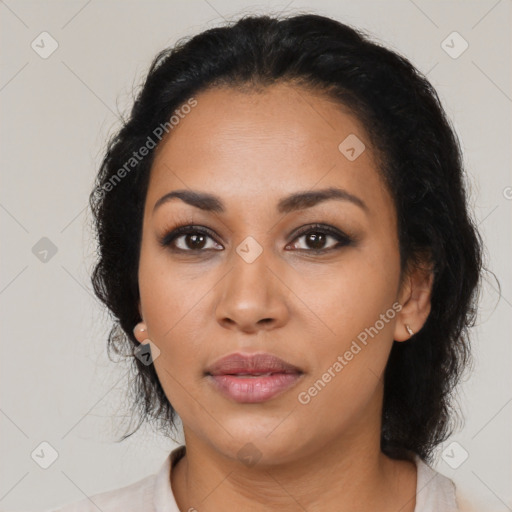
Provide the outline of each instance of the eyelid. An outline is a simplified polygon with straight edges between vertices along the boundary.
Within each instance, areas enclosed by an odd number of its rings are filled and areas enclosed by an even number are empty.
[[[313,253],[318,252],[318,253],[335,251],[336,249],[354,244],[357,238],[348,234],[342,230],[328,224],[316,222],[308,225],[303,226],[294,232],[291,242],[287,244],[287,246],[291,245],[296,240],[309,233],[321,232],[336,239],[339,242],[333,247],[315,250],[313,249],[296,249],[299,251],[309,253]]]
[[[327,253],[348,246],[352,245],[357,241],[357,237],[348,234],[339,228],[326,224],[317,222],[302,226],[293,232],[288,238],[292,236],[291,240],[286,245],[287,248],[296,240],[309,233],[314,232],[320,232],[336,239],[338,243],[333,246],[323,249],[295,249],[296,251],[308,253]],[[218,239],[216,232],[209,227],[191,222],[181,222],[166,230],[163,235],[158,238],[159,243],[162,247],[167,248],[180,253],[205,253],[213,251],[220,251],[220,249],[188,249],[188,250],[171,247],[172,242],[182,236],[192,233],[200,233],[207,236],[217,244],[223,245]]]
[[[180,237],[193,232],[200,233],[206,235],[219,244],[216,233],[208,227],[196,224],[187,224],[189,223],[183,225],[179,224],[172,228],[164,231],[164,234],[158,238],[159,244],[164,247],[170,246],[171,242]],[[188,251],[180,251],[183,252],[193,252],[193,249]],[[179,251],[179,249],[175,249]]]
[[[324,232],[324,233],[348,239],[352,239],[352,236],[351,236],[340,229],[325,223],[316,222],[311,224],[306,225],[299,228],[293,233],[294,239],[298,237],[313,231],[314,232],[315,230]]]

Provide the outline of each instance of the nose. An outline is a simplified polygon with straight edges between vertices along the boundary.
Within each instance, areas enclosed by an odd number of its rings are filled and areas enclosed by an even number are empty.
[[[286,295],[287,288],[278,271],[272,268],[268,260],[264,251],[257,259],[249,263],[237,254],[234,254],[232,268],[216,288],[219,294],[216,310],[217,321],[225,328],[232,329],[248,333],[254,333],[260,330],[270,330],[284,325],[288,321],[289,312]]]

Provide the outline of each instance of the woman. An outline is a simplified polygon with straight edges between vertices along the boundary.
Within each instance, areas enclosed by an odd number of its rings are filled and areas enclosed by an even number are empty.
[[[97,227],[100,258],[92,277],[96,293],[118,320],[109,339],[111,349],[131,352],[137,373],[135,392],[140,420],[151,419],[167,434],[179,414],[186,444],[172,451],[158,473],[124,488],[106,492],[60,509],[64,511],[207,511],[230,510],[430,512],[468,510],[452,481],[429,468],[434,449],[451,434],[450,394],[469,361],[468,330],[474,320],[482,251],[480,238],[468,211],[459,145],[433,87],[407,60],[344,24],[314,14],[286,18],[246,17],[229,26],[208,30],[157,55],[127,122],[110,143],[90,199]]]

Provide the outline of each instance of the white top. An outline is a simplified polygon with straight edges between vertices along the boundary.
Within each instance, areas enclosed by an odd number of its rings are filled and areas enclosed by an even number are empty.
[[[105,512],[180,512],[175,500],[171,487],[170,474],[172,468],[185,452],[185,446],[181,445],[170,452],[160,469],[155,473],[127,486],[98,494],[47,512],[98,512],[98,510]],[[417,474],[416,501],[414,512],[439,512],[472,511],[468,504],[464,503],[464,507],[460,507],[463,500],[459,500],[455,485],[451,479],[437,472],[416,456]]]

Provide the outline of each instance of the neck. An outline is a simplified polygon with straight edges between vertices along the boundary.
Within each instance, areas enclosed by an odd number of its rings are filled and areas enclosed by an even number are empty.
[[[380,428],[367,428],[371,424],[367,417],[363,417],[349,432],[321,445],[313,439],[310,447],[302,447],[291,461],[275,463],[257,463],[250,467],[235,458],[227,456],[185,428],[186,453],[172,471],[172,488],[180,510],[197,510],[205,512],[229,509],[248,510],[256,512],[278,509],[284,512],[302,510],[314,511],[361,512],[368,510],[414,512],[417,474],[415,463],[408,461],[396,461],[383,454],[380,449]]]

